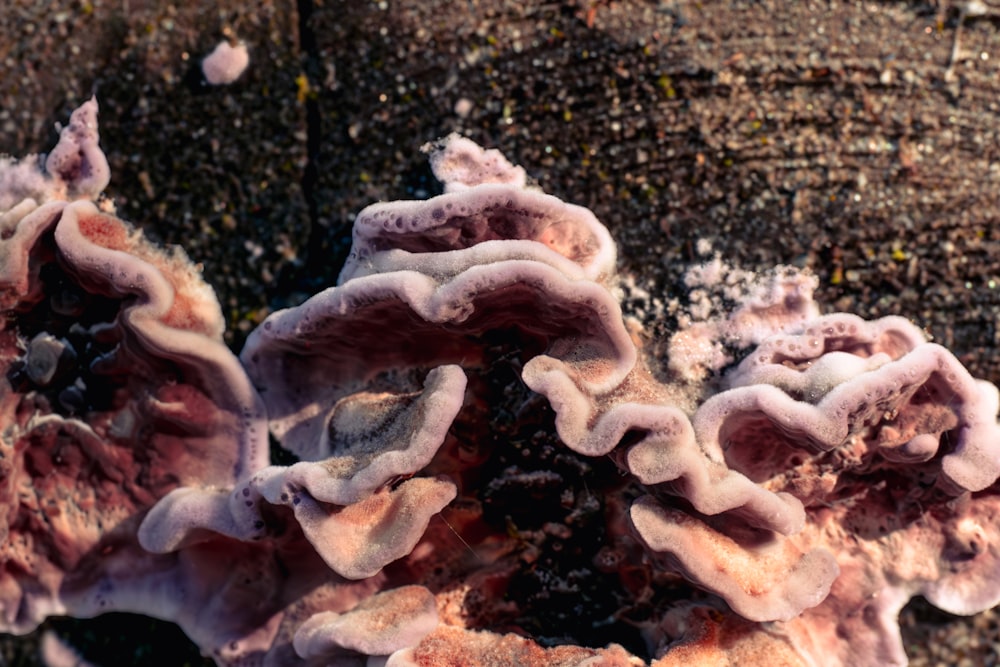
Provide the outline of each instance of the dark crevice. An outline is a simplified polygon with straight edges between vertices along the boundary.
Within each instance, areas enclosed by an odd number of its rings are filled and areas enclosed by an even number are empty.
[[[319,176],[318,166],[322,132],[322,122],[318,98],[313,94],[308,94],[305,99],[306,113],[306,151],[307,161],[302,175],[301,188],[306,205],[309,224],[309,231],[304,251],[305,259],[301,277],[307,280],[309,276],[322,275],[321,266],[325,255],[324,248],[329,245],[326,236],[326,230],[320,221],[319,206],[317,194]],[[312,22],[314,6],[313,0],[297,0],[300,57],[304,73],[310,82],[321,81],[322,60]]]

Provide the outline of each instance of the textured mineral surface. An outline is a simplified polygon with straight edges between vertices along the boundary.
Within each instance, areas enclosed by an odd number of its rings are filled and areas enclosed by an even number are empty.
[[[998,382],[997,296],[997,24],[988,17],[959,21],[961,3],[733,3],[720,8],[692,2],[471,3],[467,13],[443,11],[433,3],[129,3],[93,1],[46,4],[16,0],[0,14],[1,152],[19,155],[47,150],[56,142],[53,127],[96,91],[102,104],[102,137],[116,181],[110,186],[121,213],[155,239],[183,245],[220,296],[233,349],[270,311],[296,303],[333,282],[347,255],[354,214],[373,201],[434,194],[430,170],[412,146],[459,131],[484,145],[499,147],[552,194],[591,208],[617,238],[626,312],[643,321],[654,334],[675,330],[678,320],[712,320],[701,308],[727,299],[723,291],[693,293],[682,277],[691,263],[722,255],[729,265],[756,270],[784,263],[813,269],[820,302],[870,318],[899,313],[915,321],[979,377]],[[987,663],[995,658],[996,622],[989,614],[958,622],[917,603],[903,609],[905,646],[915,664]],[[73,626],[96,661],[121,664],[133,650],[140,665],[152,637],[169,632],[136,619],[126,632],[119,617],[98,626]],[[209,87],[201,79],[200,63],[222,39],[248,43],[253,60],[241,78],[229,86]],[[5,658],[32,662],[34,647],[19,640],[4,647]],[[950,63],[960,27],[959,57]]]

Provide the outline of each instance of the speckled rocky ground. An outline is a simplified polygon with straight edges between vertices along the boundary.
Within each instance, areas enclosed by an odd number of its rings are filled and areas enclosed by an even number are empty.
[[[230,0],[168,4],[151,0],[7,1],[0,13],[0,153],[43,151],[55,141],[53,125],[93,92],[101,103],[102,140],[114,172],[110,189],[123,215],[163,242],[179,244],[204,265],[230,319],[234,348],[261,317],[332,282],[347,251],[352,214],[373,200],[425,195],[434,188],[419,145],[455,130],[502,150],[550,192],[593,209],[621,243],[621,269],[637,283],[628,305],[661,332],[659,303],[678,293],[678,278],[703,238],[730,263],[754,270],[783,262],[811,268],[820,278],[820,300],[829,308],[870,316],[897,313],[915,319],[981,377],[1000,383],[1000,229],[998,219],[1000,26],[991,16],[965,22],[961,61],[947,74],[958,12],[944,0],[934,2],[723,2],[579,0],[575,3],[395,0],[382,2]],[[915,665],[996,665],[1000,638],[995,614],[957,621],[916,603],[905,611],[907,648]],[[128,635],[150,636],[147,622],[114,618],[97,625],[60,623],[114,664],[144,664],[149,646]],[[228,34],[240,37],[251,47],[251,68],[235,85],[208,89],[197,81],[197,60]],[[11,665],[36,665],[31,639],[5,644],[0,660]]]

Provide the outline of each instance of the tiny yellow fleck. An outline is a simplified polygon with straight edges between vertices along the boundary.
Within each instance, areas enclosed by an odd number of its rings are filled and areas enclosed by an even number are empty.
[[[663,73],[657,80],[657,84],[660,89],[666,90],[672,87],[672,81],[671,77]]]
[[[366,172],[362,171],[359,175],[359,180],[363,183],[368,183],[372,180],[371,179],[370,175]]]
[[[308,78],[304,73],[300,73],[295,79],[297,90],[296,97],[298,102],[302,103],[309,97],[311,90]]]
[[[566,123],[571,121],[573,116],[572,112],[568,109],[567,109],[563,111],[563,119]]]
[[[891,256],[894,261],[900,262],[904,261],[907,257],[906,253],[900,249],[896,247],[892,252]]]

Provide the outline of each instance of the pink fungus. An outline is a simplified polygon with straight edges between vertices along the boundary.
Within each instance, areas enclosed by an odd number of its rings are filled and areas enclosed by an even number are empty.
[[[4,311],[0,342],[3,373],[0,383],[0,455],[4,462],[2,497],[4,545],[0,559],[0,623],[7,631],[28,631],[54,612],[87,616],[113,609],[153,610],[165,600],[142,578],[170,567],[142,550],[135,535],[141,518],[156,501],[178,486],[231,483],[265,456],[263,407],[236,359],[222,343],[222,316],[214,294],[182,252],[167,253],[152,245],[127,223],[98,209],[92,202],[108,182],[107,163],[97,145],[96,102],[92,99],[76,111],[45,165],[29,160],[5,168],[20,170],[33,164],[44,187],[0,213],[9,232],[0,241],[0,306]],[[0,199],[7,202],[19,192],[6,189]]]
[[[842,312],[819,317],[811,278],[785,268],[754,284],[731,314],[711,311],[672,337],[668,373],[659,373],[616,302],[615,244],[591,212],[526,187],[525,172],[498,153],[453,136],[431,146],[431,162],[447,193],[429,200],[377,203],[357,216],[352,254],[337,283],[294,308],[274,313],[250,335],[239,361],[221,344],[222,318],[214,294],[183,254],[162,252],[93,202],[107,183],[93,100],[77,111],[49,160],[0,161],[0,329],[1,507],[8,537],[0,553],[0,625],[10,632],[28,632],[49,615],[134,611],[174,620],[218,664],[543,665],[905,665],[896,615],[915,594],[952,613],[975,613],[999,602],[1000,466],[997,388],[971,377],[954,356],[900,317],[866,321]],[[718,261],[688,275],[692,289],[728,284]],[[281,465],[268,461],[267,430],[296,463]]]

